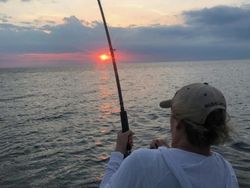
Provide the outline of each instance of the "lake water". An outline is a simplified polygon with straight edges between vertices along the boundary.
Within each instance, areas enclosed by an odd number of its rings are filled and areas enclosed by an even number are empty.
[[[119,106],[112,64],[84,64],[77,66],[71,66],[43,68],[0,69],[0,187],[84,187],[88,188],[98,187],[110,154],[114,147],[116,132],[120,129]],[[159,103],[162,99],[171,98],[177,89],[186,84],[194,82],[207,82],[223,91],[228,103],[228,110],[231,116],[231,124],[234,130],[231,141],[223,146],[213,148],[228,159],[234,167],[241,187],[250,187],[250,78],[250,60],[242,61],[184,62],[154,63],[122,63],[118,64],[125,105],[128,113],[130,127],[135,133],[134,148],[147,147],[152,139],[160,137],[170,139],[169,120],[169,112],[159,108]]]

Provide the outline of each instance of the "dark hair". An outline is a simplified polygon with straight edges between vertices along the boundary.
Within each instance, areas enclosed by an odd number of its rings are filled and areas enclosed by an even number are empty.
[[[229,129],[227,124],[226,119],[227,114],[226,114],[225,110],[219,109],[213,111],[208,115],[204,125],[197,125],[186,122],[188,121],[182,120],[182,122],[185,126],[185,129],[188,141],[193,145],[199,147],[207,147],[212,145],[216,145],[224,143],[229,137]]]

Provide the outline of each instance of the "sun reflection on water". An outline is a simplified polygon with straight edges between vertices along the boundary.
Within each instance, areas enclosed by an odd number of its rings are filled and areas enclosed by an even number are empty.
[[[113,76],[112,67],[111,65],[107,64],[97,64],[96,67],[96,69],[98,73],[100,79],[100,83],[98,88],[99,90],[100,101],[99,102],[99,108],[100,114],[102,118],[106,118],[113,113],[115,113],[119,112],[118,103],[116,96],[115,84]]]

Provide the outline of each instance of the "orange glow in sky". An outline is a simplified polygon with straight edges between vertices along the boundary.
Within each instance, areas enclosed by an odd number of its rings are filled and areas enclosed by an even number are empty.
[[[99,55],[99,59],[103,62],[108,61],[106,60],[110,60],[111,57],[109,57],[111,56],[104,53]]]

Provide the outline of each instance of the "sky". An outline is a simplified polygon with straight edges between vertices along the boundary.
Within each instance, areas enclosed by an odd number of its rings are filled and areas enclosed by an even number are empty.
[[[102,4],[104,9],[117,59],[120,62],[154,62],[177,61],[216,60],[250,59],[250,4],[249,0],[212,0],[208,1],[202,0],[125,0],[121,1],[113,0],[102,0]],[[92,0],[0,0],[0,67],[40,66],[45,65],[96,62],[99,54],[108,52],[108,45],[97,2],[98,1]]]

